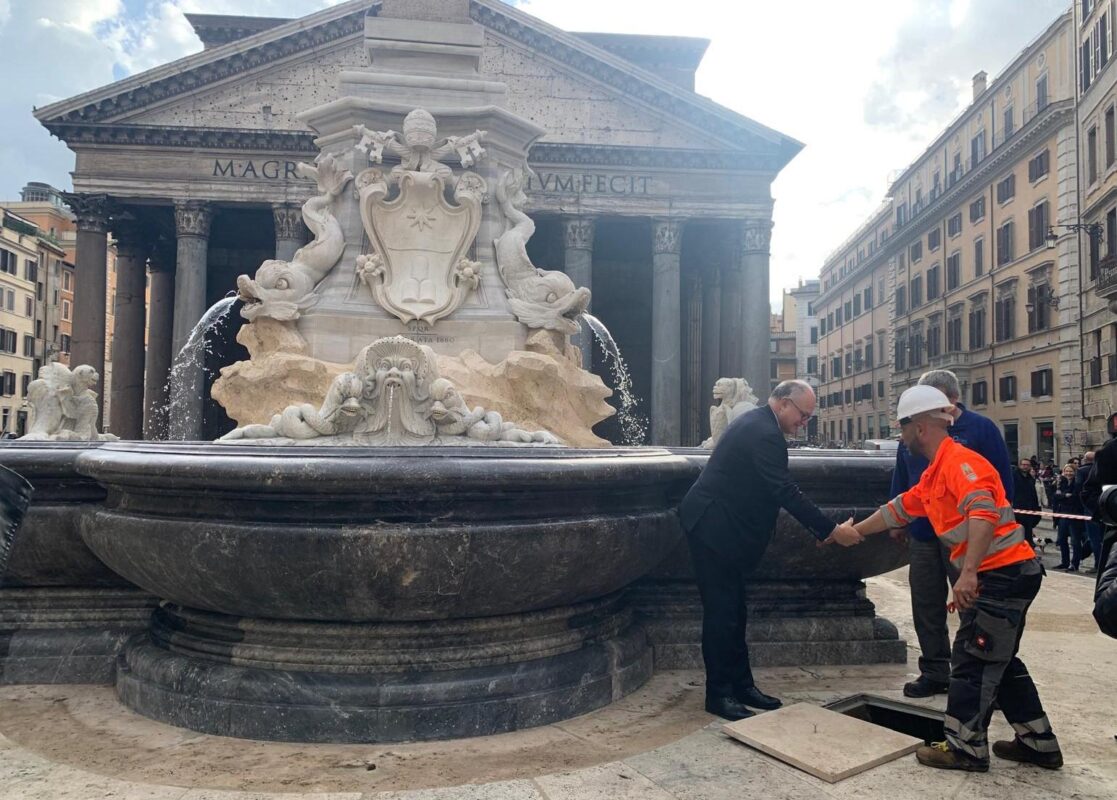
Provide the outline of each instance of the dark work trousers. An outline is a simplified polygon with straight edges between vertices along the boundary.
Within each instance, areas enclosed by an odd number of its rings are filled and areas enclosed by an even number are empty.
[[[920,675],[928,679],[945,684],[949,681],[951,652],[947,621],[947,603],[952,571],[949,565],[949,552],[938,540],[925,541],[910,537],[909,544],[909,582],[913,621],[921,652],[919,663]]]
[[[691,553],[694,571],[703,606],[702,651],[706,674],[706,696],[710,698],[719,697],[733,697],[736,691],[754,686],[746,640],[747,611],[746,602],[746,570],[734,561],[713,550],[694,535],[688,534],[687,538]]]
[[[951,676],[944,727],[947,740],[952,747],[980,759],[988,759],[987,733],[995,699],[1023,744],[1041,752],[1053,752],[1059,749],[1035,687],[1026,667],[1017,656],[1028,609],[1041,587],[1043,570],[1037,559],[978,573],[979,595],[974,607],[959,612],[960,626],[953,645]]]

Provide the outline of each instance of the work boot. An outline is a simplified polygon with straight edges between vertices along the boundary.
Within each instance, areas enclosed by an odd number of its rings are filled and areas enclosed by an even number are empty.
[[[998,741],[993,744],[993,752],[997,757],[1018,762],[1034,764],[1047,769],[1060,769],[1063,765],[1063,757],[1061,751],[1045,752],[1038,751],[1022,742],[1019,738],[1009,741]]]
[[[946,681],[935,680],[923,675],[913,681],[906,683],[903,688],[903,695],[910,698],[923,698],[930,697],[936,694],[947,692],[950,684]]]
[[[744,705],[763,710],[773,710],[782,707],[782,701],[775,697],[764,694],[754,686],[744,689],[740,689],[735,692],[735,699]]]
[[[961,751],[953,749],[947,741],[933,742],[930,746],[921,746],[916,751],[917,760],[923,765],[940,769],[957,770],[976,772],[989,772],[989,759],[979,759]]]
[[[704,708],[707,712],[731,721],[743,719],[754,716],[754,712],[732,697],[707,697]]]

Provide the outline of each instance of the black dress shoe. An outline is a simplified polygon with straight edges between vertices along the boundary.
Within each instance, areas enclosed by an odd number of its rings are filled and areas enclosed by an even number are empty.
[[[948,682],[934,680],[922,675],[919,678],[904,685],[903,690],[904,696],[912,698],[923,698],[930,697],[936,694],[948,692],[949,686]]]
[[[707,697],[705,705],[705,711],[728,720],[734,721],[754,716],[754,712],[732,697]]]
[[[754,686],[746,689],[742,689],[735,692],[735,696],[736,700],[745,705],[754,708],[764,710],[773,710],[782,707],[782,701],[775,697],[764,694]]]

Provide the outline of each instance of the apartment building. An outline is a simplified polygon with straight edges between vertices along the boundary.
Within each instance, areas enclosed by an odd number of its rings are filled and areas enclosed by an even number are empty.
[[[1105,419],[1117,409],[1117,149],[1115,129],[1115,106],[1117,102],[1117,70],[1113,66],[1115,3],[1079,0],[1074,7],[1078,60],[1078,128],[1080,155],[1081,223],[1086,229],[1075,232],[1083,252],[1079,302],[1074,305],[1080,316],[1081,349],[1083,382],[1081,426],[1073,431],[1073,442],[1080,450],[1106,442]]]
[[[888,252],[893,224],[893,211],[890,203],[885,203],[844,243],[825,260],[821,275],[821,291],[814,305],[818,320],[819,422],[818,436],[823,443],[853,445],[864,440],[889,437],[891,392],[889,364],[890,318],[886,302],[891,288]]]
[[[782,301],[783,331],[795,333],[796,351],[796,376],[807,381],[817,392],[819,385],[818,358],[818,319],[816,315],[815,305],[820,293],[820,281],[813,279],[804,281],[800,279],[798,286],[784,291]]]
[[[887,203],[822,266],[823,291],[819,303],[825,412],[822,425],[833,441],[849,443],[889,434],[886,421],[895,398],[929,368],[948,368],[959,374],[965,403],[998,422],[1014,455],[1061,459],[1075,449],[1075,431],[1081,428],[1082,362],[1078,327],[1079,247],[1075,234],[1061,235],[1061,226],[1078,220],[1074,53],[1076,49],[1072,12],[1068,10],[1022,51],[992,83],[982,72],[974,78],[972,102],[891,185]],[[875,340],[873,384],[865,380],[871,368],[862,355],[872,333]],[[866,309],[864,291],[872,287],[876,295],[872,309]],[[862,295],[860,313],[852,301]],[[875,434],[867,425],[875,414]]]
[[[26,432],[28,418],[23,403],[37,367],[35,355],[36,292],[39,270],[39,244],[37,228],[30,222],[7,210],[0,210],[0,433],[21,435]]]

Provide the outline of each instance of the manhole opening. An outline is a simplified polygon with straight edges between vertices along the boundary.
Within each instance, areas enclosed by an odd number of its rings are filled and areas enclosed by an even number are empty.
[[[926,744],[944,739],[944,713],[920,706],[866,694],[860,694],[834,701],[823,706],[828,709],[905,734],[923,739]]]

